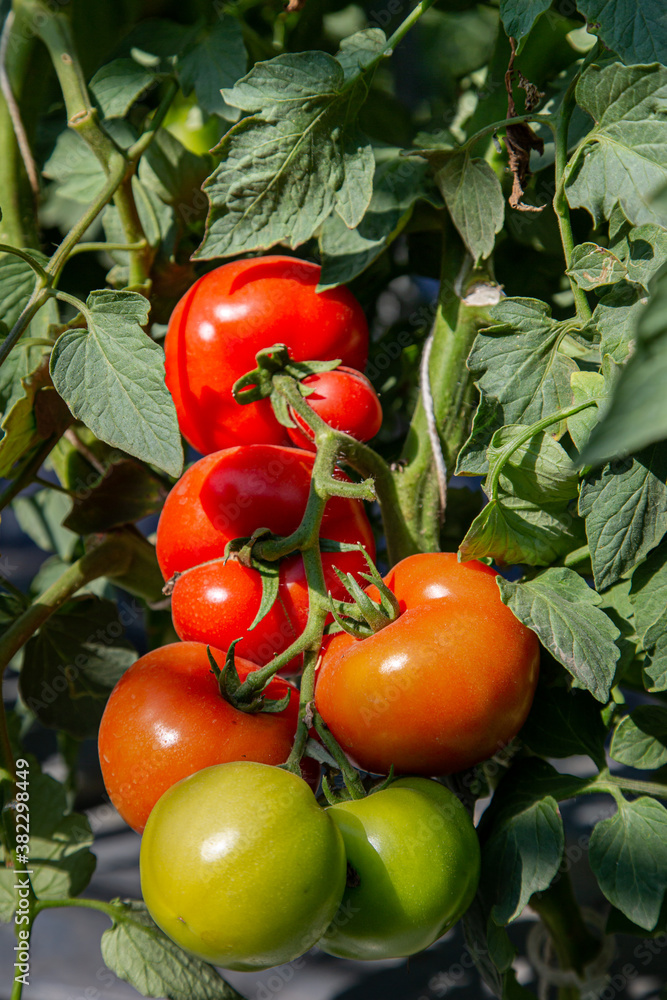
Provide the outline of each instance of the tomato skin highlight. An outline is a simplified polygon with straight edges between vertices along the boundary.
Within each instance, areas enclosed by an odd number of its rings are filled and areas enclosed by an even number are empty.
[[[262,666],[289,646],[305,627],[308,611],[307,587],[301,555],[290,556],[280,564],[279,600],[255,629],[248,631],[261,605],[262,586],[259,572],[222,559],[228,540],[249,536],[261,525],[277,534],[288,535],[298,527],[309,496],[314,454],[302,450],[270,445],[255,445],[227,449],[201,459],[188,469],[166,499],[157,530],[157,558],[166,580],[176,573],[184,574],[175,581],[172,596],[172,613],[177,634],[183,639],[202,642],[226,649],[236,639],[240,639],[237,652]],[[327,502],[320,536],[337,541],[362,544],[373,557],[375,549],[371,526],[360,501],[335,497]],[[368,566],[361,552],[322,553],[326,586],[336,598],[345,598],[345,590],[335,572],[334,565],[346,572],[364,572]],[[286,670],[299,670],[299,663],[293,661]]]
[[[438,783],[418,777],[401,779],[364,799],[348,801],[329,807],[328,811],[343,836],[348,861],[358,876],[359,885],[347,885],[339,913],[317,946],[335,956],[358,960],[384,959],[407,956],[426,949],[459,919],[472,902],[479,880],[480,850],[476,832],[464,807],[453,793]]]
[[[371,637],[359,641],[346,634],[335,635],[326,648],[317,679],[315,698],[317,709],[345,751],[363,768],[372,772],[387,773],[393,763],[396,772],[423,775],[446,774],[465,769],[497,753],[515,737],[530,710],[539,672],[539,644],[534,633],[521,624],[501,601],[493,573],[469,563],[458,564],[455,553],[415,554],[397,565],[385,579],[393,587],[403,612],[398,619]],[[426,592],[448,594],[423,600]]]
[[[289,772],[258,763],[242,762],[212,766],[174,785],[161,798],[151,814],[142,840],[140,863],[142,892],[151,916],[168,936],[203,960],[240,972],[258,970],[293,960],[313,946],[334,917],[345,887],[346,861],[341,835],[326,811],[321,808],[305,782]]]
[[[135,662],[121,678],[112,692],[101,721],[98,742],[100,762],[105,785],[111,801],[128,824],[139,833],[143,830],[151,810],[162,794],[177,781],[210,765],[245,759],[271,764],[283,763],[289,754],[298,720],[298,690],[283,678],[274,678],[266,691],[267,698],[278,699],[291,692],[289,704],[282,713],[248,715],[235,709],[220,696],[217,682],[212,673],[205,646],[198,643],[174,643],[152,651]],[[255,668],[255,664],[236,656],[237,669],[242,680]],[[225,662],[225,651],[210,649],[221,670]],[[305,769],[313,776],[312,762],[304,761]]]
[[[382,408],[378,397],[370,381],[360,372],[346,366],[340,366],[335,370],[312,375],[303,380],[303,385],[316,390],[304,398],[313,411],[333,428],[364,442],[368,441],[377,434],[382,424]],[[315,450],[311,430],[299,415],[290,408],[290,414],[297,426],[288,430],[289,437],[295,446],[308,450]]]
[[[277,422],[268,399],[241,406],[232,397],[233,382],[256,367],[255,354],[277,343],[286,343],[294,360],[341,360],[346,364],[362,370],[367,360],[368,330],[363,311],[351,292],[342,286],[317,294],[320,266],[287,256],[271,255],[227,263],[201,277],[178,303],[171,316],[165,342],[165,367],[167,384],[175,404],[182,434],[203,455],[235,445],[262,443],[280,444],[287,441],[285,429]]]

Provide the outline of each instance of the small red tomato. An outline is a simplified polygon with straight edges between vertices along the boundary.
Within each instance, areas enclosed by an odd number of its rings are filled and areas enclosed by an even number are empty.
[[[268,399],[240,406],[232,397],[232,386],[240,377],[256,367],[255,354],[278,343],[286,344],[294,361],[339,359],[355,368],[363,368],[367,359],[368,331],[363,311],[353,295],[343,286],[317,293],[320,266],[295,258],[274,255],[227,263],[201,277],[178,303],[171,316],[165,342],[166,381],[175,404],[182,434],[197,450],[205,454],[239,444],[286,443],[285,429],[277,422]]]
[[[308,595],[301,555],[294,555],[282,561],[279,571],[278,602],[254,629],[249,629],[261,605],[262,581],[259,572],[230,559],[225,565],[222,560],[227,542],[235,537],[248,537],[261,525],[280,535],[288,535],[298,527],[307,502],[314,459],[312,452],[269,445],[256,445],[227,449],[199,460],[182,477],[167,498],[157,531],[157,557],[166,580],[179,572],[172,591],[172,611],[175,628],[182,639],[198,641],[225,648],[238,638],[237,652],[263,665],[289,646],[302,632],[308,616]],[[362,543],[371,555],[375,552],[372,531],[361,502],[335,496],[327,504],[321,528],[321,538],[348,543]],[[337,598],[345,598],[345,591],[333,568],[358,573],[366,570],[366,561],[359,551],[322,554],[326,587]],[[298,669],[298,663],[292,663],[289,669]]]
[[[110,696],[101,721],[98,741],[100,762],[105,785],[111,801],[125,821],[138,832],[142,832],[152,808],[163,793],[177,781],[213,764],[246,760],[270,764],[282,764],[289,755],[297,725],[299,696],[296,688],[282,677],[274,678],[265,691],[267,699],[281,699],[290,691],[290,700],[283,712],[248,714],[237,710],[222,698],[208,659],[206,645],[184,641],[155,649],[137,660],[120,679]],[[242,681],[257,665],[238,657],[235,662]],[[210,649],[221,670],[225,663],[225,651]],[[306,761],[306,771],[312,777],[317,768],[308,770],[314,762]]]
[[[360,372],[348,367],[341,366],[331,371],[312,375],[303,380],[303,385],[316,390],[304,398],[309,406],[327,423],[333,428],[348,434],[360,441],[368,441],[378,433],[382,423],[382,410],[380,401],[370,381]],[[298,414],[290,408],[290,415],[298,427],[288,429],[289,437],[297,447],[314,450],[312,431]]]
[[[445,774],[465,769],[494,755],[516,736],[530,709],[538,677],[539,645],[535,634],[521,623],[501,601],[493,570],[473,560],[460,565],[454,553],[435,553],[410,556],[393,568],[384,580],[399,600],[401,616],[372,636],[359,641],[344,633],[333,636],[325,649],[314,695],[317,709],[344,750],[364,769],[385,774],[393,764],[397,772],[424,775]],[[372,586],[367,593],[377,598],[377,591]]]

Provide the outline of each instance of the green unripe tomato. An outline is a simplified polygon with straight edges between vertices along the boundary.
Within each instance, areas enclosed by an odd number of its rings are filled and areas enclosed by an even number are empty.
[[[329,807],[328,812],[342,834],[348,861],[358,876],[358,886],[349,883],[336,917],[318,944],[324,951],[340,957],[365,960],[407,956],[427,948],[459,919],[471,903],[478,883],[480,867],[480,848],[475,830],[465,809],[455,795],[442,785],[429,779],[416,777],[397,780],[387,788],[362,799],[345,802]]]
[[[309,786],[296,775],[269,765],[245,761],[210,766],[176,783],[160,798],[150,814],[142,840],[140,862],[142,893],[152,918],[172,940],[204,960],[233,970],[252,971],[291,961],[315,944],[335,915],[345,887],[346,863],[342,839],[331,817],[318,804]]]

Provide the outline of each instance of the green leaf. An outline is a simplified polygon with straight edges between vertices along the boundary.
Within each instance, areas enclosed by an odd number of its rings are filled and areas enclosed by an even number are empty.
[[[606,46],[618,53],[622,60],[629,64],[635,63],[664,62],[667,49],[667,25],[661,0],[616,0],[612,3],[607,0],[577,0],[577,8],[585,17],[588,22],[588,31],[599,36]]]
[[[361,72],[381,54],[386,44],[386,36],[380,28],[368,28],[357,32],[343,39],[340,44],[340,49],[336,56],[337,60],[343,68],[345,80],[352,79]]]
[[[7,331],[12,328],[28,301],[34,289],[36,277],[33,269],[23,259],[11,254],[5,254],[0,257],[0,336],[3,340]],[[20,380],[37,369],[45,350],[44,346],[23,346],[20,339],[0,369],[0,412],[6,415],[12,407],[25,393]],[[32,251],[32,256],[40,263],[44,263],[47,259],[37,251]],[[22,336],[26,338],[30,336],[30,329]]]
[[[599,766],[605,766],[604,744],[607,730],[602,721],[600,707],[586,692],[559,687],[539,687],[528,718],[518,737],[535,753],[543,757],[562,758],[574,755],[586,754]]]
[[[222,160],[205,185],[211,203],[205,239],[196,256],[203,258],[232,255],[270,247],[280,242],[294,248],[307,241],[334,210],[350,228],[357,226],[366,212],[371,198],[374,161],[372,150],[355,123],[367,91],[362,77],[353,85],[344,81],[343,67],[331,56],[318,51],[284,54],[266,62],[256,63],[251,72],[223,95],[229,103],[253,114],[241,120],[223,139],[217,151]]]
[[[634,567],[660,542],[667,529],[667,445],[651,445],[632,458],[612,463],[586,477],[582,483],[579,510],[586,520],[586,528],[596,586],[599,590],[609,586]]]
[[[589,855],[591,867],[606,898],[632,921],[647,930],[651,930],[657,922],[667,882],[667,811],[661,803],[649,797],[642,797],[630,802],[619,800],[617,814],[596,824],[591,837]]]
[[[658,692],[667,690],[667,633],[663,633],[658,640],[654,649],[648,658],[645,666],[646,684],[647,690],[651,692]]]
[[[575,679],[578,685],[588,690],[598,701],[607,702],[620,650],[614,644],[620,633],[617,628],[600,608],[601,598],[575,571],[562,567],[552,567],[533,579],[517,584],[498,577],[501,598],[521,622],[536,633],[541,642]]]
[[[609,236],[610,248],[626,268],[629,280],[647,288],[650,280],[667,260],[667,230],[660,225],[650,224],[634,227],[625,217],[618,203],[611,214],[609,225]]]
[[[89,882],[95,867],[96,859],[89,849],[93,841],[93,836],[87,817],[67,811],[65,788],[54,779],[38,772],[37,765],[31,763],[29,778],[30,809],[29,814],[29,867],[33,873],[30,877],[35,894],[39,899],[62,899],[80,894]],[[7,873],[0,867],[0,919],[9,917],[15,908],[6,895],[9,888],[7,874],[11,874],[14,882],[16,877],[15,872]],[[4,855],[0,846],[0,862],[4,862]]]
[[[667,118],[664,113],[664,101],[667,96],[667,68],[657,65],[628,67],[615,63],[601,68],[595,65],[588,67],[577,84],[576,97],[578,104],[593,118],[595,125],[585,140],[585,156],[579,158],[579,167],[567,181],[565,189],[570,206],[587,208],[597,224],[609,217],[617,200],[628,220],[636,224],[660,222],[660,218],[650,199],[667,183]]]
[[[103,933],[101,943],[102,956],[107,966],[121,979],[133,986],[142,996],[164,998],[168,1000],[244,1000],[241,996],[221,978],[213,967],[183,950],[164,934],[153,921],[143,903],[114,901],[120,914],[112,927]]]
[[[195,216],[196,193],[201,198],[201,186],[211,170],[212,159],[209,155],[201,156],[186,149],[178,139],[165,129],[160,129],[139,164],[139,179],[144,186],[156,194],[162,202],[173,207],[179,211],[186,222],[191,219],[185,213],[186,208]]]
[[[115,603],[83,595],[69,602],[43,625],[38,634],[30,639],[25,647],[24,660],[19,682],[22,698],[44,725],[57,727],[80,739],[95,736],[108,697],[115,684],[136,658],[136,652],[128,642],[121,638],[124,633]]]
[[[16,463],[41,447],[48,438],[62,433],[70,420],[70,416],[62,400],[54,388],[49,375],[47,359],[42,356],[36,369],[20,378],[20,385],[24,393],[16,398],[0,425],[4,433],[0,443],[0,478],[7,478]]]
[[[606,285],[614,284],[625,279],[628,275],[627,269],[618,257],[610,250],[593,243],[584,243],[575,247],[572,254],[570,266],[566,273],[575,280],[579,287],[585,290],[591,290]]]
[[[42,550],[56,553],[61,559],[68,561],[72,556],[78,541],[77,535],[62,525],[72,507],[72,501],[70,497],[55,490],[45,489],[26,497],[21,495],[14,501],[13,507],[20,527],[32,540]]]
[[[637,567],[632,576],[630,598],[634,611],[634,618],[637,631],[647,649],[651,648],[667,630],[667,542],[663,542],[651,552],[646,560]]]
[[[174,405],[164,381],[164,351],[141,330],[148,322],[149,303],[139,294],[131,292],[95,291],[89,295],[86,307],[90,314],[89,330],[73,329],[63,334],[55,344],[51,358],[51,373],[54,384],[76,418],[84,422],[101,440],[159,468],[174,476],[180,475],[183,463],[182,447]]]
[[[551,318],[549,306],[539,300],[527,298],[507,298],[491,308],[490,314],[496,324],[481,332],[476,338],[468,361],[468,365],[482,394],[482,399],[474,420],[472,433],[458,460],[456,473],[477,475],[487,473],[486,448],[496,430],[503,426],[518,423],[529,425],[571,404],[570,375],[578,369],[575,361],[558,350],[567,329]],[[556,436],[566,428],[555,425],[549,431]]]
[[[106,178],[101,165],[91,148],[77,133],[65,128],[59,135],[53,152],[44,166],[43,173],[58,183],[58,195],[81,204],[88,204],[98,196],[104,185]]]
[[[160,511],[167,494],[167,489],[162,481],[143,465],[131,459],[123,459],[109,466],[103,477],[79,495],[74,496],[71,511],[64,522],[66,528],[81,535],[97,533],[128,524]]]
[[[599,302],[593,313],[592,322],[600,337],[600,350],[602,355],[610,355],[615,362],[620,363],[626,360],[631,352],[638,319],[646,303],[645,291],[639,286],[624,283],[612,286],[610,290]]]
[[[493,902],[491,914],[497,924],[506,924],[519,916],[533,893],[546,889],[556,874],[561,862],[564,846],[563,826],[556,799],[550,792],[550,783],[562,784],[562,776],[542,760],[516,765],[500,782],[481,830],[490,832],[482,850],[482,888]]]
[[[141,97],[144,92],[156,84],[155,76],[133,59],[123,58],[116,59],[100,68],[92,79],[89,85],[104,118],[123,118],[135,102]]]
[[[238,113],[230,107],[223,98],[221,90],[232,87],[246,72],[247,58],[240,19],[227,14],[218,14],[213,23],[200,28],[197,37],[178,58],[177,71],[182,90],[187,95],[194,89],[198,104],[207,112],[234,121],[238,118]]]
[[[519,39],[530,31],[535,21],[550,5],[550,0],[500,0],[500,14],[507,36]]]
[[[518,497],[502,495],[496,500],[491,500],[476,517],[460,545],[459,550],[463,561],[488,557],[503,565],[522,563],[530,565],[547,565],[581,545],[583,538],[581,523],[559,504],[540,506]]]
[[[475,262],[490,255],[495,245],[495,235],[503,228],[505,203],[500,182],[490,164],[480,158],[472,159],[466,151],[447,156],[443,165],[436,172],[435,179],[454,223]],[[442,159],[442,154],[426,154],[429,159]]]
[[[609,382],[602,373],[583,371],[572,372],[571,379],[571,384],[573,396],[573,404],[576,405],[593,399],[597,404],[581,411],[568,418],[567,424],[568,431],[577,449],[581,452],[589,438],[592,430],[599,418],[599,408],[607,399],[611,390]]]
[[[420,199],[439,205],[439,200],[427,180],[428,166],[420,160],[393,155],[389,160],[380,161],[376,167],[373,184],[373,194],[367,211],[356,230],[348,228],[339,215],[335,213],[324,222],[320,235],[320,246],[322,254],[322,267],[319,288],[326,289],[350,281],[373,263],[398,235],[410,219],[415,203]]]
[[[578,476],[577,471],[564,448],[546,430],[533,436],[514,450],[502,465],[499,484],[504,491],[541,506],[553,504],[567,505],[578,494]],[[525,425],[517,424],[510,427],[503,427],[495,433],[487,452],[491,475],[497,463],[502,460],[504,451],[529,429]]]
[[[667,384],[667,268],[651,286],[655,293],[648,305],[639,313],[638,320],[635,351],[620,374],[604,418],[594,430],[582,456],[583,461],[593,464],[621,455],[628,454],[667,437],[667,394],[664,389]]]
[[[663,707],[646,705],[636,708],[630,715],[625,716],[613,734],[609,755],[615,760],[628,766],[643,769],[656,769],[667,764],[667,708]]]

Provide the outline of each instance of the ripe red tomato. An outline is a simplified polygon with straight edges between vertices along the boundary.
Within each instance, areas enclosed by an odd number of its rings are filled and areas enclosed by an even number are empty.
[[[367,324],[359,303],[344,286],[317,294],[320,266],[283,255],[230,262],[208,273],[198,280],[178,303],[170,319],[165,343],[167,384],[174,400],[182,433],[195,448],[205,454],[234,445],[260,443],[286,443],[286,431],[275,419],[269,399],[241,406],[232,398],[233,383],[256,366],[255,353],[276,343],[286,343],[294,360],[340,360],[360,370],[366,363],[368,344]]]
[[[137,660],[121,678],[112,692],[103,715],[99,732],[99,758],[106,788],[111,800],[124,820],[138,832],[142,831],[153,807],[162,794],[177,781],[213,764],[244,760],[273,764],[283,763],[289,755],[298,719],[298,690],[282,677],[275,677],[266,689],[267,699],[281,699],[289,691],[291,695],[287,708],[279,713],[246,714],[235,709],[221,697],[203,644],[187,642],[170,644],[155,650]],[[256,664],[236,657],[236,667],[242,680],[255,668]],[[212,648],[212,653],[220,668],[224,666],[226,652]],[[306,759],[306,773],[313,777],[318,768]]]
[[[227,449],[199,460],[182,477],[167,498],[157,531],[157,555],[165,580],[179,572],[172,594],[172,612],[176,631],[182,639],[200,641],[225,649],[238,638],[237,653],[263,665],[284,649],[304,630],[308,611],[308,597],[303,564],[299,554],[288,558],[281,563],[278,602],[253,631],[247,631],[260,606],[262,589],[260,574],[230,559],[224,566],[221,560],[228,540],[251,535],[260,525],[285,536],[297,528],[307,502],[314,459],[313,453],[270,445],[255,445]],[[321,530],[321,537],[351,543],[360,542],[374,555],[373,534],[361,502],[342,498],[332,498],[327,504]],[[360,552],[322,554],[327,586],[338,599],[345,596],[344,589],[334,571],[334,565],[347,572],[365,571],[366,563]]]
[[[316,390],[305,398],[308,404],[321,418],[333,428],[345,432],[360,441],[368,441],[378,433],[382,423],[382,410],[380,401],[370,381],[360,372],[348,367],[341,366],[334,370],[309,376],[302,381],[304,385]],[[300,416],[290,409],[290,414],[298,427],[288,429],[289,437],[296,446],[309,450],[315,450],[310,429]]]
[[[531,706],[538,675],[539,645],[535,634],[518,621],[501,600],[492,570],[477,561],[460,564],[452,552],[410,556],[393,568],[384,580],[397,596],[402,612],[399,618],[368,639],[358,640],[344,633],[334,636],[324,654],[316,685],[316,707],[340,744],[362,768],[385,774],[393,763],[397,772],[430,775],[456,772],[488,758],[508,743],[519,731]],[[369,588],[370,595],[377,597],[376,588]]]

